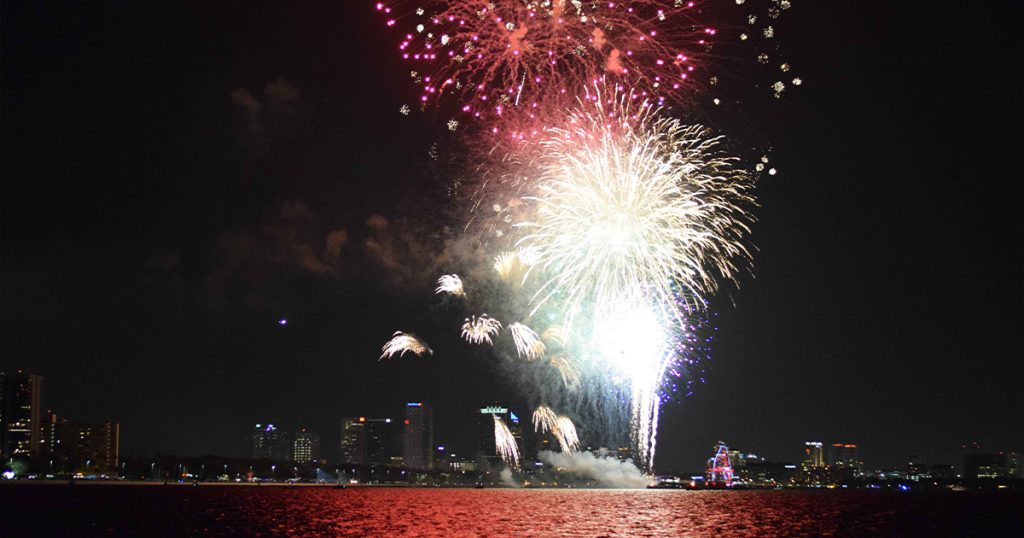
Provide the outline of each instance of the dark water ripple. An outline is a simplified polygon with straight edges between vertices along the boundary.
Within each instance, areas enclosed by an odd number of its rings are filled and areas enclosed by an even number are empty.
[[[760,491],[562,490],[365,488],[241,487],[133,486],[18,486],[0,487],[0,533],[4,536],[337,536],[564,536],[568,537],[635,536],[753,537],[828,536],[1024,536],[1024,497],[1018,492]]]

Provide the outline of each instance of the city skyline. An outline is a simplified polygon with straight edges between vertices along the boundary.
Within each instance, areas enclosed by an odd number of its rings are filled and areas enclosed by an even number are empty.
[[[473,407],[477,421],[475,429],[462,431],[461,438],[434,439],[434,407],[428,402],[408,402],[397,408],[404,412],[404,421],[383,417],[354,416],[341,418],[338,442],[321,447],[321,433],[304,425],[293,430],[271,422],[258,422],[246,437],[246,452],[255,460],[272,460],[281,462],[374,465],[433,470],[436,462],[452,457],[451,463],[469,461],[499,467],[504,465],[496,452],[491,416],[499,416],[511,429],[523,461],[533,462],[541,450],[559,450],[553,438],[522,425],[514,409],[497,403]],[[3,410],[0,414],[4,457],[13,462],[14,458],[49,459],[65,470],[90,462],[99,470],[116,470],[120,457],[120,426],[116,421],[99,424],[73,423],[43,405],[42,376],[19,371],[9,374],[0,370]],[[817,470],[851,469],[854,477],[883,476],[887,473],[900,472],[912,477],[914,467],[919,465],[925,474],[930,469],[950,467],[957,476],[978,478],[978,468],[1005,467],[1014,476],[1024,478],[1020,447],[984,447],[976,441],[964,441],[957,457],[946,461],[929,461],[918,454],[889,455],[891,464],[882,465],[860,458],[858,444],[844,440],[804,441],[802,453],[796,450],[781,455],[768,453],[751,446],[729,451],[731,457],[776,464],[813,475]],[[594,446],[584,443],[584,450],[608,450],[620,459],[630,458],[627,447]],[[200,451],[194,454],[172,454],[177,457],[219,457],[238,458],[241,454]],[[698,469],[700,462],[689,462],[678,468],[661,468],[660,472],[691,473]],[[30,448],[31,431],[36,433],[34,453]],[[37,417],[35,429],[25,417]],[[130,458],[147,455],[131,451]]]

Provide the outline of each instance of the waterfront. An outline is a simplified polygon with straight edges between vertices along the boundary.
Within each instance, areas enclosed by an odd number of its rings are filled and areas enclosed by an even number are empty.
[[[579,536],[1013,536],[1024,533],[1024,498],[1016,491],[923,492],[867,491],[750,491],[458,489],[353,487],[342,490],[320,487],[212,487],[206,486],[54,485],[10,484],[0,487],[0,530],[6,536]]]

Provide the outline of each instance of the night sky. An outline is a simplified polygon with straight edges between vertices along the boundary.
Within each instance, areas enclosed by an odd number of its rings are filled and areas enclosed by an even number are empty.
[[[130,2],[5,2],[2,8],[2,341],[2,367],[42,374],[46,406],[75,421],[120,421],[123,454],[248,454],[248,431],[257,421],[321,431],[327,458],[335,458],[340,416],[398,416],[405,401],[425,400],[436,405],[437,440],[465,453],[474,445],[462,426],[487,399],[516,402],[517,392],[488,355],[459,346],[455,326],[463,314],[446,311],[431,294],[438,267],[430,247],[445,237],[444,179],[427,154],[437,135],[438,118],[397,113],[416,93],[371,2],[337,1],[320,4],[248,3],[176,6]],[[663,408],[657,468],[700,470],[716,440],[782,462],[798,460],[804,440],[855,442],[868,467],[901,466],[912,453],[931,463],[960,463],[959,446],[971,439],[990,449],[1024,449],[1022,273],[1019,199],[1024,83],[1017,44],[1024,19],[1019,1],[961,3],[953,10],[938,2],[796,2],[777,26],[779,39],[804,86],[748,116],[781,172],[760,182],[754,275],[744,277],[740,289],[716,300],[718,333],[703,384]],[[380,346],[397,329],[422,332],[438,353],[431,359],[377,363]]]

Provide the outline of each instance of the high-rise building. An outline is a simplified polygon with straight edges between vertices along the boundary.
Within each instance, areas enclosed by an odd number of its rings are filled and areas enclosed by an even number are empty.
[[[310,431],[306,428],[300,428],[295,435],[292,452],[293,460],[300,463],[309,463],[320,459],[320,436],[314,432]]]
[[[366,430],[365,417],[347,417],[342,419],[341,424],[340,459],[341,463],[361,464],[365,464],[366,442]]]
[[[346,463],[359,464],[389,465],[393,463],[392,457],[396,455],[393,432],[394,422],[391,418],[378,418],[356,417],[342,419],[341,430],[341,461]]]
[[[805,441],[804,457],[802,461],[802,466],[804,470],[823,468],[825,466],[822,451],[823,443],[816,441]]]
[[[431,406],[422,402],[411,402],[406,404],[403,437],[403,466],[415,469],[430,469],[434,468],[433,448],[434,444],[433,429],[433,416]]]
[[[816,441],[805,441],[803,458],[800,465],[800,472],[798,475],[798,481],[806,485],[814,485],[819,486],[828,483],[830,479],[827,467],[825,465],[823,451],[823,443]]]
[[[119,458],[119,424],[115,422],[96,424],[73,423],[65,421],[53,422],[54,442],[53,458],[60,468],[71,471],[83,470],[88,471],[113,472],[117,470]]]
[[[272,424],[256,424],[252,437],[252,458],[257,459],[291,460],[291,444],[288,439],[287,433],[277,428]]]
[[[504,419],[508,412],[508,409],[495,403],[481,407],[479,411],[478,422],[478,449],[480,454],[488,459],[493,459],[496,455],[495,430],[494,416]]]
[[[827,456],[827,461],[830,466],[854,467],[859,467],[860,463],[858,456],[857,444],[845,443],[834,443],[828,447]]]
[[[483,462],[496,465],[501,464],[501,459],[497,454],[495,436],[495,418],[502,420],[508,428],[516,442],[520,455],[524,455],[524,444],[522,427],[518,416],[508,408],[497,403],[493,403],[479,408],[478,423],[478,454]]]
[[[41,421],[41,388],[43,377],[18,371],[8,374],[0,372],[0,450],[4,459],[17,456],[34,457],[39,455],[41,437],[43,432],[43,425]]]
[[[388,465],[392,463],[391,457],[395,454],[394,445],[395,436],[393,431],[394,427],[393,420],[389,418],[366,418],[366,444],[365,463],[377,465]]]
[[[526,445],[522,425],[520,422],[520,418],[514,412],[510,410],[508,416],[508,426],[511,433],[516,442],[520,455],[525,457],[526,453]],[[535,454],[530,456],[535,458]]]

